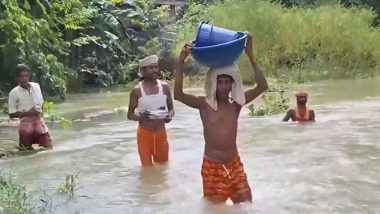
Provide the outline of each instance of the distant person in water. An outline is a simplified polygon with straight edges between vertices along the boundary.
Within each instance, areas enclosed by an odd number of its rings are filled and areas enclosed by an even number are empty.
[[[308,98],[308,93],[303,91],[299,92],[298,92],[294,95],[296,96],[297,106],[293,109],[289,109],[286,115],[283,119],[284,122],[289,121],[289,119],[292,119],[292,121],[304,122],[311,121],[315,121],[315,115],[314,110],[309,109],[306,105]]]
[[[268,87],[264,73],[261,67],[254,58],[252,50],[252,37],[248,34],[247,44],[245,50],[251,64],[257,85],[251,89],[244,91],[239,69],[236,65],[232,65],[219,68],[214,68],[207,72],[205,83],[205,88],[206,96],[199,96],[183,93],[183,75],[185,62],[190,53],[191,43],[187,43],[183,48],[180,54],[175,74],[175,81],[174,98],[190,107],[198,109],[202,120],[205,144],[204,154],[201,172],[203,183],[203,194],[206,199],[215,203],[224,203],[230,198],[234,204],[245,202],[252,202],[252,195],[245,171],[237,149],[237,139],[238,119],[243,105],[252,101],[265,91]]]
[[[128,120],[138,121],[137,142],[138,150],[142,166],[152,166],[156,163],[164,163],[168,161],[169,157],[169,147],[166,130],[165,123],[169,123],[174,115],[173,102],[169,85],[165,82],[158,79],[160,74],[158,70],[158,57],[155,55],[151,55],[139,61],[139,70],[141,78],[139,84],[134,87],[130,94],[130,98],[128,112]],[[164,116],[160,118],[156,116],[154,119],[152,113],[161,112]]]
[[[51,149],[52,147],[52,143],[51,138],[49,134],[49,130],[42,117],[42,106],[44,101],[39,84],[34,82],[29,82],[29,74],[30,70],[27,66],[23,65],[18,65],[16,69],[16,80],[19,85],[10,91],[9,96],[9,114],[10,118],[20,118],[19,133],[19,146],[28,149],[33,149],[32,144],[38,144],[43,147]]]

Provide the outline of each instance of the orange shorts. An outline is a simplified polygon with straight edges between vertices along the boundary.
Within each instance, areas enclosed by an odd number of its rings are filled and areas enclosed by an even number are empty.
[[[142,166],[151,166],[155,163],[164,163],[168,161],[169,146],[168,144],[166,131],[162,131],[156,132],[147,130],[139,127],[137,131],[137,142],[138,150]]]
[[[246,174],[244,171],[243,165],[238,154],[232,160],[226,163],[219,163],[204,157],[201,171],[203,182],[203,187],[204,197],[210,201],[216,203],[222,203],[226,202],[229,197],[234,204],[244,202],[252,202],[252,196],[250,187],[248,183]]]

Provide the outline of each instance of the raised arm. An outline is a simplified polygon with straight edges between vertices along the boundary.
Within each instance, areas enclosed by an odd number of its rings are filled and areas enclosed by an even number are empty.
[[[187,42],[181,51],[176,67],[175,75],[174,94],[174,99],[179,101],[191,107],[200,109],[199,108],[201,104],[201,97],[189,94],[184,93],[183,90],[183,77],[184,65],[187,58],[189,56],[191,45],[192,44],[188,43]]]
[[[248,34],[246,47],[245,51],[249,59],[251,65],[253,69],[256,83],[256,85],[254,88],[250,89],[245,92],[246,104],[251,102],[261,94],[268,89],[268,84],[263,71],[261,67],[256,61],[253,55],[252,48],[252,35]]]

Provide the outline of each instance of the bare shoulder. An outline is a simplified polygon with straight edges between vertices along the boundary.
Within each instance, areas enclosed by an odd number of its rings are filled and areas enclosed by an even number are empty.
[[[293,116],[295,114],[295,110],[291,108],[287,110],[286,115],[291,116]]]
[[[238,109],[236,110],[241,110],[241,109],[243,106],[238,103],[234,101],[233,102],[234,106]]]
[[[204,107],[208,107],[209,106],[205,104],[207,104],[206,99],[206,97],[204,96],[197,96],[197,97],[199,101],[199,110],[204,109]]]
[[[140,92],[140,85],[138,84],[134,86],[130,93],[132,94],[130,95],[137,96],[138,96]]]
[[[138,84],[136,85],[135,85],[131,91],[132,92],[140,90],[140,85]]]
[[[169,91],[170,93],[171,88],[170,90],[170,85],[166,82],[165,81],[161,81],[161,84],[164,91],[167,92]]]

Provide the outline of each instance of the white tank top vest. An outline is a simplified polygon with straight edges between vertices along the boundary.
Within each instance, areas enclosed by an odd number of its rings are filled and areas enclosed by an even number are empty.
[[[141,96],[138,100],[138,104],[137,108],[140,113],[144,113],[146,111],[155,111],[159,110],[168,111],[167,102],[167,96],[163,92],[162,84],[160,80],[157,80],[158,86],[159,89],[158,94],[154,94],[148,95],[145,92],[143,88],[142,82],[139,82],[140,92],[141,92]]]

